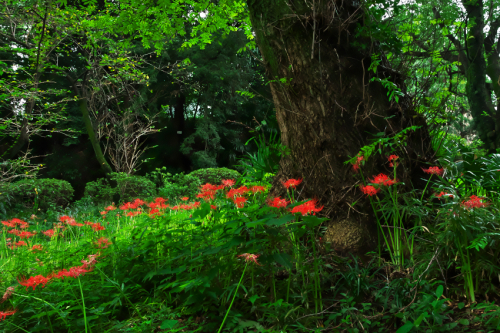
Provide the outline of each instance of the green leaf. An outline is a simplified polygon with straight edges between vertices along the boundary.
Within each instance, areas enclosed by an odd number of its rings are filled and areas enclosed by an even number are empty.
[[[466,326],[470,325],[470,323],[468,319],[463,319],[465,318],[461,319],[460,318],[459,323]]]
[[[176,320],[166,320],[162,322],[160,326],[160,329],[171,329],[179,322]]]
[[[294,215],[289,214],[277,219],[272,219],[267,222],[266,221],[266,225],[271,226],[279,226],[285,224],[290,221],[294,220]]]
[[[443,289],[444,289],[442,285],[439,285],[436,290],[436,298],[440,298],[441,297],[443,293]]]
[[[290,255],[289,255],[285,253],[274,253],[272,256],[272,257],[275,261],[281,265],[286,267],[287,269],[291,269],[292,267],[292,263]]]
[[[406,323],[395,332],[397,333],[406,333],[411,331],[411,330],[414,326],[414,324],[410,322],[408,322]]]

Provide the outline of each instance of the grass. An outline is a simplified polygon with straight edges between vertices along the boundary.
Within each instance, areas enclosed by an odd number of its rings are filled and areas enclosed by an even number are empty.
[[[364,262],[349,254],[342,255],[333,251],[323,239],[325,218],[318,217],[322,207],[316,207],[314,201],[293,202],[293,190],[290,194],[291,203],[275,200],[271,206],[266,201],[267,189],[229,186],[206,186],[202,193],[207,202],[181,198],[164,201],[161,197],[99,208],[90,206],[82,210],[73,209],[57,216],[53,210],[44,216],[4,221],[0,246],[0,291],[7,291],[0,306],[0,330],[7,332],[352,332],[482,331],[494,331],[500,328],[500,311],[494,303],[496,292],[491,288],[484,293],[487,298],[471,303],[467,298],[468,286],[461,277],[460,262],[454,261],[453,243],[448,238],[450,229],[433,227],[435,234],[420,232],[415,242],[414,256],[404,267],[391,263],[390,248],[381,246],[381,257],[375,252],[370,254],[371,260]],[[485,272],[466,270],[467,276],[482,281],[481,272],[496,289],[491,277],[497,271]],[[488,259],[487,247],[470,250],[478,261]],[[483,213],[479,210],[473,216],[476,222]],[[480,207],[490,213],[496,206]],[[475,283],[476,295],[480,299],[479,284]],[[456,277],[446,278],[452,272],[459,273]]]

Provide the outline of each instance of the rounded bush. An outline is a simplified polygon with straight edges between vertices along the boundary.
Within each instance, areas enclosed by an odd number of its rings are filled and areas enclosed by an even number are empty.
[[[38,207],[41,209],[46,209],[53,205],[65,207],[70,203],[73,196],[74,190],[69,182],[64,180],[47,178],[45,179],[25,179],[9,184],[3,188],[9,195],[12,199],[11,203],[16,204],[21,204],[29,208],[33,208],[38,199]]]
[[[226,168],[207,168],[203,169],[199,169],[194,171],[189,174],[189,176],[193,176],[199,178],[202,184],[210,183],[211,184],[215,184],[219,185],[223,179],[232,179],[237,180],[242,175],[238,171]]]
[[[122,202],[131,201],[137,198],[146,198],[156,196],[156,187],[154,183],[145,177],[123,173],[111,173],[111,179],[116,180],[118,185],[118,192],[120,195],[120,199]],[[84,197],[90,197],[94,203],[110,203],[117,189],[112,188],[107,178],[101,178],[97,180],[86,184],[84,192]]]

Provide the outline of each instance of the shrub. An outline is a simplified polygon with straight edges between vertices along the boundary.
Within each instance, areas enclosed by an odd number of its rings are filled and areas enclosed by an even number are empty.
[[[203,184],[209,183],[214,184],[221,184],[222,179],[233,179],[235,180],[242,176],[238,171],[226,168],[207,168],[205,169],[199,169],[192,172],[188,175],[197,177]]]
[[[158,195],[165,198],[173,199],[181,197],[185,197],[194,198],[199,191],[200,186],[206,183],[217,184],[221,184],[221,179],[235,179],[241,176],[237,171],[225,168],[209,168],[196,170],[186,175],[183,173],[175,174],[165,173],[161,171],[166,169],[158,169],[147,176],[157,182],[161,182],[158,191]]]
[[[66,207],[69,204],[73,196],[74,190],[69,182],[64,180],[47,178],[45,179],[25,179],[12,183],[6,183],[2,185],[2,193],[5,193],[6,197],[11,197],[11,204],[21,204],[29,208],[34,207],[37,198],[38,202],[38,208],[42,209],[46,209],[53,205]]]
[[[124,202],[126,201],[130,201],[136,198],[146,198],[156,196],[156,191],[155,184],[145,177],[123,173],[111,173],[111,179],[116,180],[118,185],[118,191],[120,195],[120,200]],[[90,197],[95,204],[100,203],[111,202],[113,197],[117,190],[111,187],[107,178],[101,178],[97,180],[86,184],[84,192],[84,197]]]

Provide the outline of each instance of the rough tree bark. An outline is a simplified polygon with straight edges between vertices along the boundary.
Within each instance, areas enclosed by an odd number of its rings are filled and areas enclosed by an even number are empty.
[[[274,180],[272,195],[286,195],[281,182],[290,178],[304,178],[304,185],[299,200],[316,197],[325,207],[322,213],[331,218],[325,238],[333,243],[335,248],[362,254],[373,248],[376,238],[375,223],[368,200],[363,199],[358,187],[361,181],[360,175],[353,172],[352,166],[343,164],[346,160],[358,154],[361,148],[369,143],[374,134],[382,132],[390,135],[412,125],[423,126],[407,137],[406,144],[398,152],[405,164],[406,173],[398,174],[398,178],[408,183],[411,178],[417,179],[423,174],[418,166],[419,161],[431,158],[430,140],[424,119],[414,113],[408,96],[399,99],[399,104],[388,101],[387,92],[380,83],[369,82],[374,73],[368,71],[377,42],[369,39],[361,40],[368,47],[365,51],[352,45],[357,23],[363,25],[363,8],[358,0],[248,0],[252,24],[256,32],[256,41],[264,60],[267,73],[270,80],[284,79],[270,83],[283,144],[290,148],[291,155],[280,160],[280,169]],[[385,157],[379,156],[370,159],[364,167],[364,174],[368,176],[388,170]],[[389,77],[404,91],[402,79],[385,61],[376,73],[380,78]],[[359,201],[353,209],[352,205],[355,201]]]

